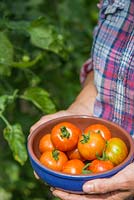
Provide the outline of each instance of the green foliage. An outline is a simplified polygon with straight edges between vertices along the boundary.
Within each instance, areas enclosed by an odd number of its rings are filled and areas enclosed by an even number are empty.
[[[42,112],[49,114],[52,113],[56,112],[55,105],[55,103],[54,105],[50,98],[50,96],[48,92],[41,88],[35,87],[31,87],[33,88],[28,88],[24,93],[23,98],[29,100],[31,100],[35,106],[37,106],[40,110],[41,108]]]
[[[9,67],[13,61],[13,47],[9,40],[4,32],[0,32],[0,74],[3,75],[10,75],[10,69]]]
[[[13,153],[14,159],[19,162],[19,163],[23,165],[27,159],[27,155],[25,145],[25,139],[20,124],[16,124],[8,126],[4,129],[4,137],[8,142],[9,146]]]
[[[53,197],[49,191],[49,186],[42,184],[42,182],[35,179],[29,160],[27,158],[26,143],[30,127],[43,115],[53,113],[60,109],[66,109],[73,101],[80,90],[79,75],[80,69],[83,63],[90,56],[90,52],[92,45],[92,33],[97,21],[97,10],[96,5],[97,1],[85,0],[59,0],[61,1],[53,0],[52,2],[48,0],[20,0],[8,1],[1,0],[0,3],[0,131],[1,129],[0,140],[0,200],[42,200],[46,199],[57,200],[57,198]]]

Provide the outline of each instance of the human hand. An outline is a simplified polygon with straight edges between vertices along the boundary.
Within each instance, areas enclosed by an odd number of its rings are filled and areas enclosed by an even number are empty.
[[[81,195],[77,194],[73,194],[64,192],[59,190],[53,189],[53,195],[62,199],[63,200],[90,200],[88,199],[97,200],[124,200],[134,196],[134,172],[133,174],[134,168],[134,163],[132,163],[115,175],[110,178],[100,179],[99,179],[88,181],[83,185],[83,191],[86,193]]]
[[[62,111],[57,112],[53,114],[46,115],[41,117],[40,120],[35,123],[30,129],[30,133],[31,133],[42,124],[46,122],[55,118],[66,116],[68,116],[74,113],[70,113],[72,112],[62,110]]]
[[[78,103],[74,103],[66,110],[62,110],[57,112],[53,114],[46,115],[40,118],[40,120],[35,123],[30,129],[30,133],[32,132],[42,124],[50,120],[60,117],[74,115],[92,115],[92,112],[85,107],[84,105]]]

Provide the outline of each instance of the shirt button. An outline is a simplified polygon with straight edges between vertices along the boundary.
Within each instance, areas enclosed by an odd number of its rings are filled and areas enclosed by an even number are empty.
[[[125,79],[124,78],[124,73],[119,73],[118,75],[118,79],[121,80]]]

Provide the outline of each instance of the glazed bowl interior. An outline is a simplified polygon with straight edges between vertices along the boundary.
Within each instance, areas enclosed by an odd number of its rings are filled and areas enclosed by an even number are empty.
[[[56,125],[56,124],[64,121],[73,123],[83,131],[84,131],[84,129],[90,125],[97,123],[100,123],[108,127],[111,133],[112,133],[112,137],[118,137],[122,139],[126,144],[130,154],[130,150],[132,151],[132,149],[130,149],[130,144],[132,143],[131,138],[127,132],[123,129],[114,123],[107,121],[106,120],[93,117],[87,116],[70,116],[68,117],[63,117],[52,120],[49,121],[43,124],[31,134],[31,143],[30,141],[31,146],[30,151],[32,154],[34,158],[39,159],[40,155],[41,155],[39,149],[39,142],[41,138],[44,134],[50,133],[54,125]]]

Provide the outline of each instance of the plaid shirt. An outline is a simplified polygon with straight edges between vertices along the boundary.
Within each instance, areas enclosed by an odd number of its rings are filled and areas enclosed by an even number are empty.
[[[125,129],[134,137],[134,0],[103,0],[100,7],[99,20],[94,32],[94,38],[91,58],[83,66],[81,72],[81,82],[83,82],[88,72],[93,68],[95,75],[95,80],[94,80],[98,93],[95,103],[94,110],[94,116],[100,117],[114,122],[120,125]]]

